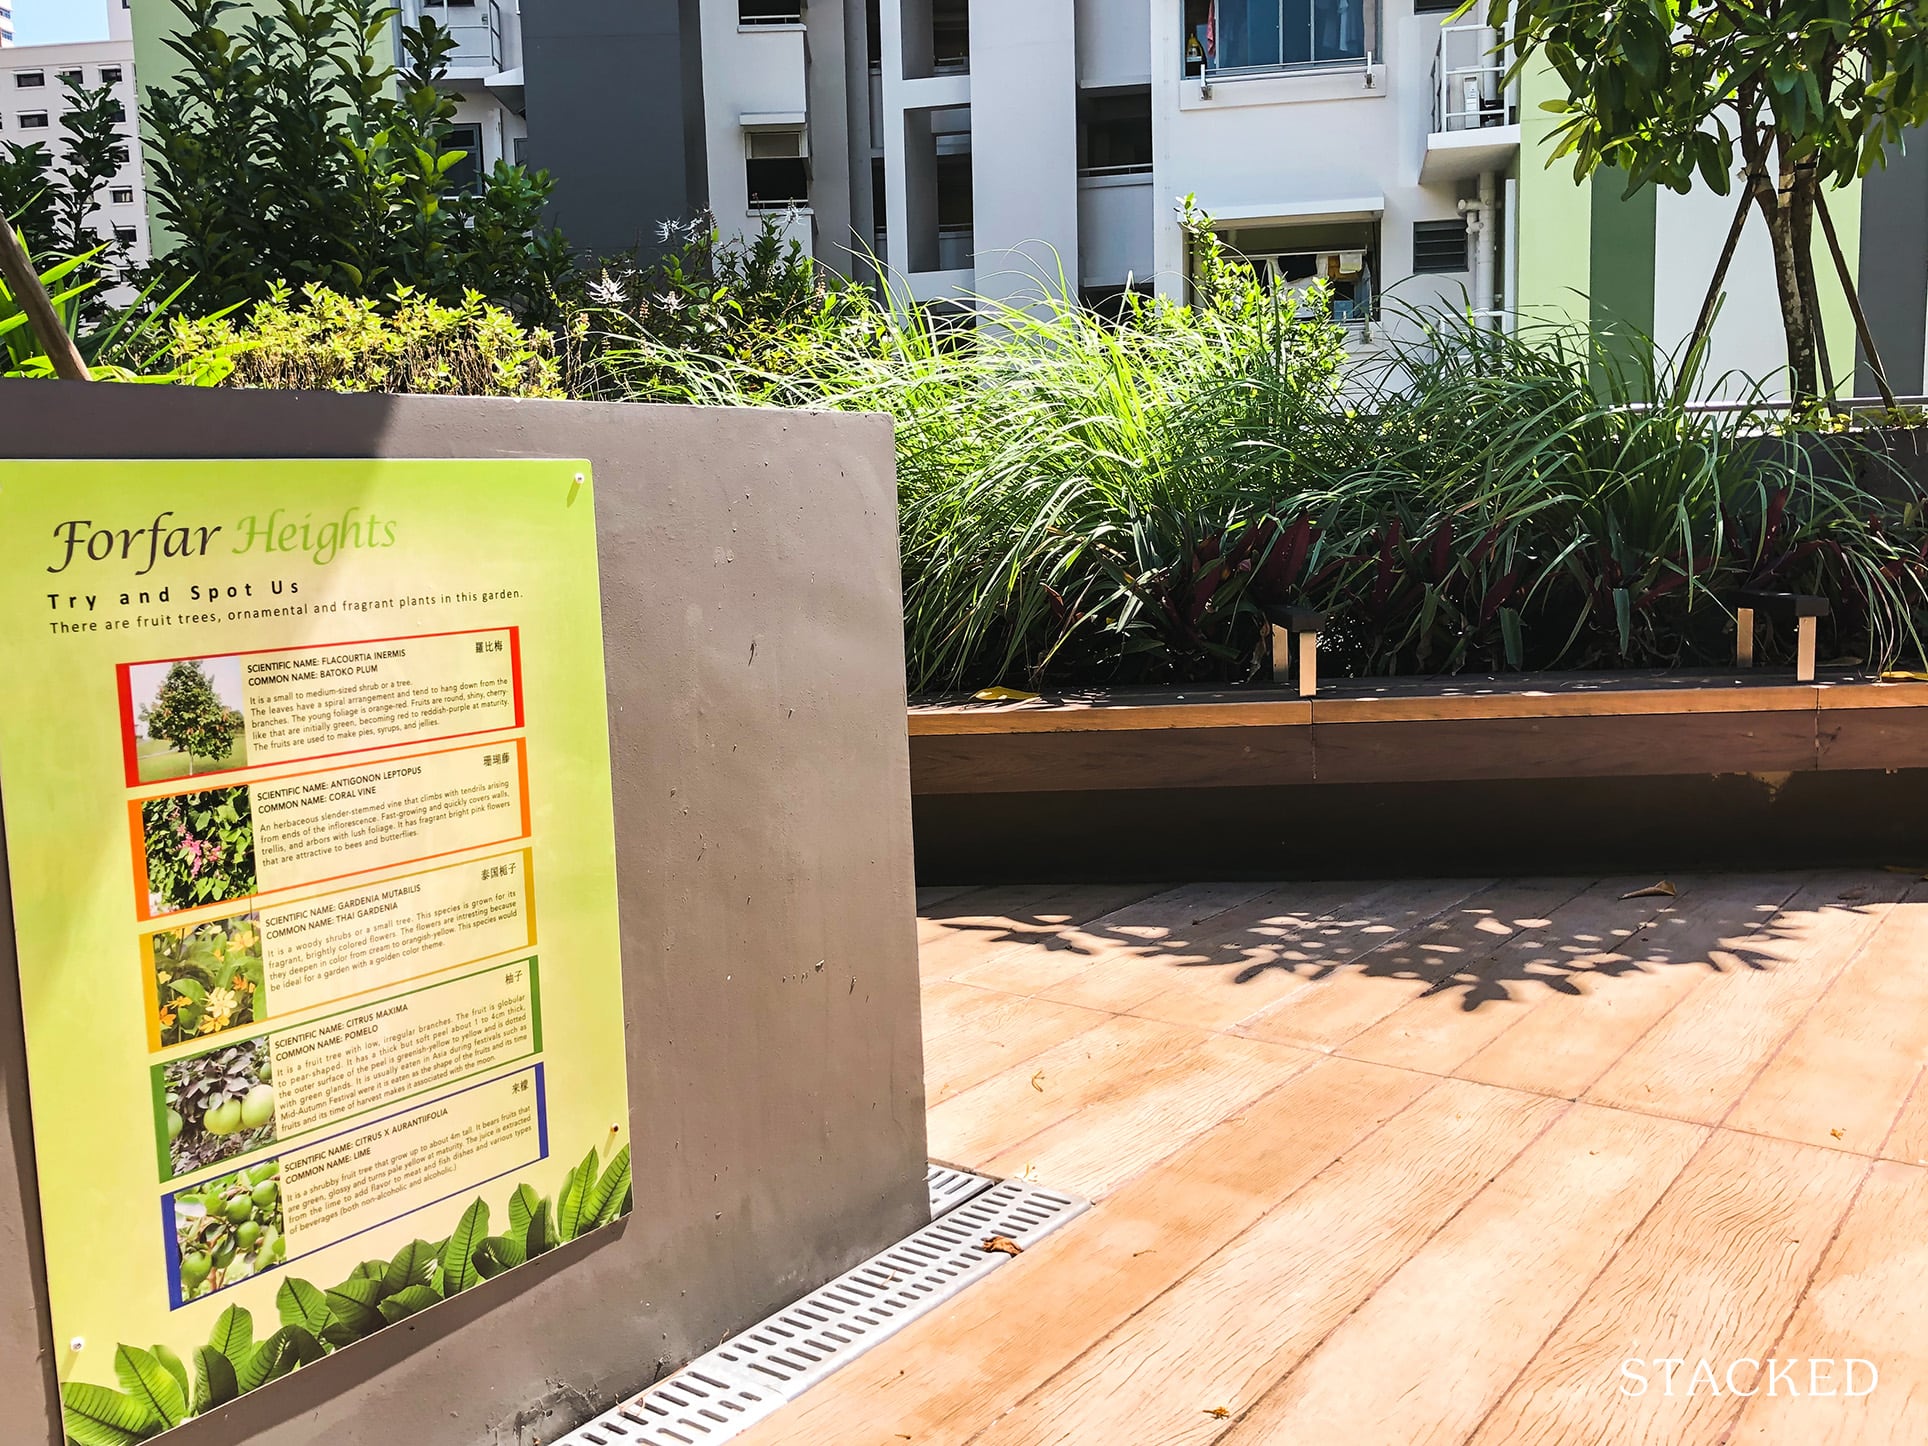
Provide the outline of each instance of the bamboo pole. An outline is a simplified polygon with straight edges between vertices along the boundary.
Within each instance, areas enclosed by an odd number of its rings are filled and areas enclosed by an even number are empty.
[[[54,309],[50,296],[41,282],[12,225],[0,216],[0,273],[27,317],[30,326],[52,364],[57,376],[65,380],[92,381],[91,373]]]

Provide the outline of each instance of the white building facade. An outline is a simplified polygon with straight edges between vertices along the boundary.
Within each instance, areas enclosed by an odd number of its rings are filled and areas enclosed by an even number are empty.
[[[446,148],[463,150],[468,156],[455,173],[459,185],[476,185],[498,161],[518,161],[529,133],[524,113],[521,28],[518,0],[401,0],[402,21],[416,25],[426,18],[447,29],[455,43],[441,88],[455,99],[456,110]]]
[[[89,91],[107,85],[120,106],[128,159],[100,190],[88,222],[104,242],[118,242],[126,261],[137,264],[149,259],[149,224],[145,202],[131,23],[123,0],[108,0],[108,40],[29,46],[9,45],[0,61],[0,144],[44,145],[57,164],[62,159],[65,134],[60,125],[70,100],[69,76]],[[109,294],[115,300],[127,299],[125,287]]]
[[[1395,301],[1499,314],[1512,296],[1509,198],[1519,150],[1517,103],[1502,90],[1492,31],[1447,21],[1449,0],[1175,0],[712,0],[702,0],[702,64],[710,204],[725,230],[753,230],[762,211],[792,207],[794,235],[813,234],[817,258],[848,271],[851,251],[873,248],[897,284],[921,300],[964,292],[1015,299],[1060,282],[1099,305],[1127,288],[1182,296],[1189,275],[1180,199],[1192,195],[1232,246],[1284,281],[1328,280],[1341,314],[1367,332]],[[828,70],[844,71],[843,115],[822,114]],[[825,185],[826,152],[841,171],[842,185]]]

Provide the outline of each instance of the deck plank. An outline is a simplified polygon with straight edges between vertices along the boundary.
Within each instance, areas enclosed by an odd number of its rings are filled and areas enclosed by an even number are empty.
[[[1206,1040],[1202,1034],[1146,1020],[1111,1015],[1104,1022],[939,1103],[928,1111],[929,1147],[933,1157],[976,1169],[1118,1089],[1160,1071],[1169,1071]]]
[[[1307,919],[1305,910],[1263,918],[1243,936],[1226,942],[1213,956],[1194,963],[1189,958],[1159,979],[1159,989],[1129,1006],[1132,1014],[1215,1030],[1229,1030],[1269,1012],[1332,971],[1351,965],[1390,938],[1418,929],[1480,889],[1488,880],[1405,881],[1375,887]]]
[[[1048,994],[1053,986],[1099,966],[1121,952],[1164,954],[1190,937],[1190,931],[1264,894],[1272,886],[1261,883],[1209,883],[1181,886],[1126,905],[1018,949],[999,951],[980,961],[954,970],[951,976],[961,981],[1027,995]],[[1081,1001],[1071,998],[1060,1001],[1076,1004]]]
[[[1262,970],[1279,959],[1318,958],[1335,966],[1371,945],[1359,934],[1362,928],[1385,929],[1390,925],[1368,901],[1385,895],[1373,885],[1349,880],[1281,885],[1252,900],[1201,922],[1184,936],[1160,940],[1157,947],[1106,957],[1041,994],[1059,1002],[1130,1013],[1147,1001],[1176,987],[1189,992],[1202,970],[1219,965]],[[1333,926],[1335,920],[1364,915],[1367,922],[1349,928]]]
[[[1596,1275],[1705,1141],[1706,1128],[1579,1105],[1529,1147],[1227,1435],[1226,1442],[1342,1442],[1349,1446],[1456,1446],[1472,1432]]]
[[[1928,903],[1919,884],[1891,912],[1745,1093],[1727,1120],[1729,1127],[1868,1154],[1881,1150],[1928,1058],[1928,967]]]
[[[1639,935],[1655,922],[1670,901],[1660,897],[1626,898],[1644,881],[1614,877],[1596,882],[1552,911],[1547,928],[1528,928],[1519,938],[1469,962],[1346,1043],[1344,1054],[1448,1075],[1523,1017],[1551,991],[1577,995],[1592,977],[1626,970]]]
[[[1066,1040],[1104,1023],[1108,1015],[939,979],[924,989],[926,1101],[933,1106]]]
[[[1587,889],[1590,879],[1503,880],[1469,896],[1418,927],[1401,932],[1348,965],[1319,975],[1305,988],[1287,997],[1279,1006],[1240,1026],[1242,1034],[1316,1049],[1337,1049],[1427,992],[1445,988],[1454,976],[1472,969],[1506,945],[1547,926],[1554,911]]]
[[[1755,1446],[1876,1446],[1911,1446],[1928,1438],[1928,1291],[1928,1170],[1891,1163],[1877,1163],[1786,1332],[1773,1350],[1774,1359],[1838,1362],[1816,1378],[1811,1364],[1787,1372],[1801,1394],[1793,1395],[1780,1378],[1750,1382],[1744,1367],[1737,1384],[1760,1392],[1744,1403],[1730,1441]],[[1879,1384],[1857,1367],[1850,1397],[1846,1361],[1855,1358],[1871,1363]],[[1833,1395],[1809,1394],[1816,1385]]]
[[[1585,1093],[1594,1102],[1709,1123],[1722,1121],[1780,1045],[1872,935],[1903,890],[1894,876],[1858,877],[1831,875],[1812,880],[1768,927],[1730,946],[1734,969],[1718,989],[1697,991],[1656,1025]]]
[[[1633,941],[1625,966],[1603,964],[1591,973],[1574,977],[1578,995],[1546,995],[1514,1017],[1497,1037],[1455,1068],[1456,1076],[1571,1098],[1586,1090],[1659,1021],[1704,982],[1719,977],[1729,939],[1751,936],[1807,881],[1803,874],[1762,878],[1710,880],[1691,889],[1686,900],[1664,907]]]
[[[1625,1443],[1716,1446],[1732,1416],[1726,1396],[1688,1390],[1696,1363],[1705,1358],[1719,1371],[1738,1357],[1767,1357],[1810,1279],[1870,1162],[1841,1152],[1719,1131],[1587,1291],[1472,1437],[1475,1446],[1615,1446]],[[1651,1363],[1672,1357],[1687,1362],[1671,1396],[1664,1391],[1665,1368],[1655,1364],[1643,1395],[1621,1368],[1631,1357]]]
[[[1285,1046],[1224,1036],[1207,1036],[1191,1049],[1146,1071],[1085,1105],[1076,1114],[992,1157],[984,1168],[994,1176],[1022,1175],[1092,1199],[1102,1198],[1123,1182],[1179,1149],[1184,1142],[1312,1064],[1320,1056]]]
[[[1166,1446],[1213,1441],[1233,1424],[1228,1417],[1255,1403],[1566,1107],[1555,1101],[1448,1080],[1097,1344],[1043,1388],[995,1421],[979,1439],[984,1446],[1031,1446],[1075,1442],[1156,1442]]]
[[[1166,885],[1033,885],[978,890],[943,907],[938,932],[920,940],[920,968],[925,978],[947,977],[951,972],[1026,946],[1051,939],[1067,930],[1131,903],[1164,892]]]
[[[839,1446],[894,1446],[908,1438],[923,1446],[960,1446],[1095,1342],[1205,1262],[1269,1211],[1438,1085],[1426,1076],[1343,1060],[1321,1059],[1242,1112],[1199,1136],[1156,1171],[1132,1181],[1088,1214],[848,1367],[792,1409],[745,1436],[746,1446],[834,1442]]]

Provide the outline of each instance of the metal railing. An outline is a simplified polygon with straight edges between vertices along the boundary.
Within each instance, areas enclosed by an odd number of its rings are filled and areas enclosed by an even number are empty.
[[[1433,65],[1434,132],[1452,132],[1512,124],[1518,120],[1518,86],[1504,83],[1510,59],[1497,31],[1485,25],[1467,23],[1442,27]]]

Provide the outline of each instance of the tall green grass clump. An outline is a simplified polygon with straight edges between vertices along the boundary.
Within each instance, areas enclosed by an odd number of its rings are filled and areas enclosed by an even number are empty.
[[[883,411],[895,418],[909,678],[913,690],[1241,681],[1257,676],[1265,606],[1303,604],[1328,610],[1327,668],[1356,675],[1522,669],[1732,666],[1732,597],[1743,586],[1822,593],[1835,605],[1825,652],[1880,663],[1920,655],[1919,626],[1928,594],[1928,541],[1918,507],[1885,502],[1815,450],[1791,442],[1759,400],[1724,412],[1690,407],[1707,382],[1694,355],[1677,366],[1646,349],[1636,366],[1584,333],[1505,334],[1415,311],[1362,347],[1331,319],[1322,293],[1282,293],[1260,282],[1193,217],[1194,303],[1130,300],[1116,319],[1097,317],[1060,287],[1015,304],[980,301],[959,317],[890,297],[864,307],[846,295],[757,363],[611,338],[602,363],[633,394],[697,402]]]

